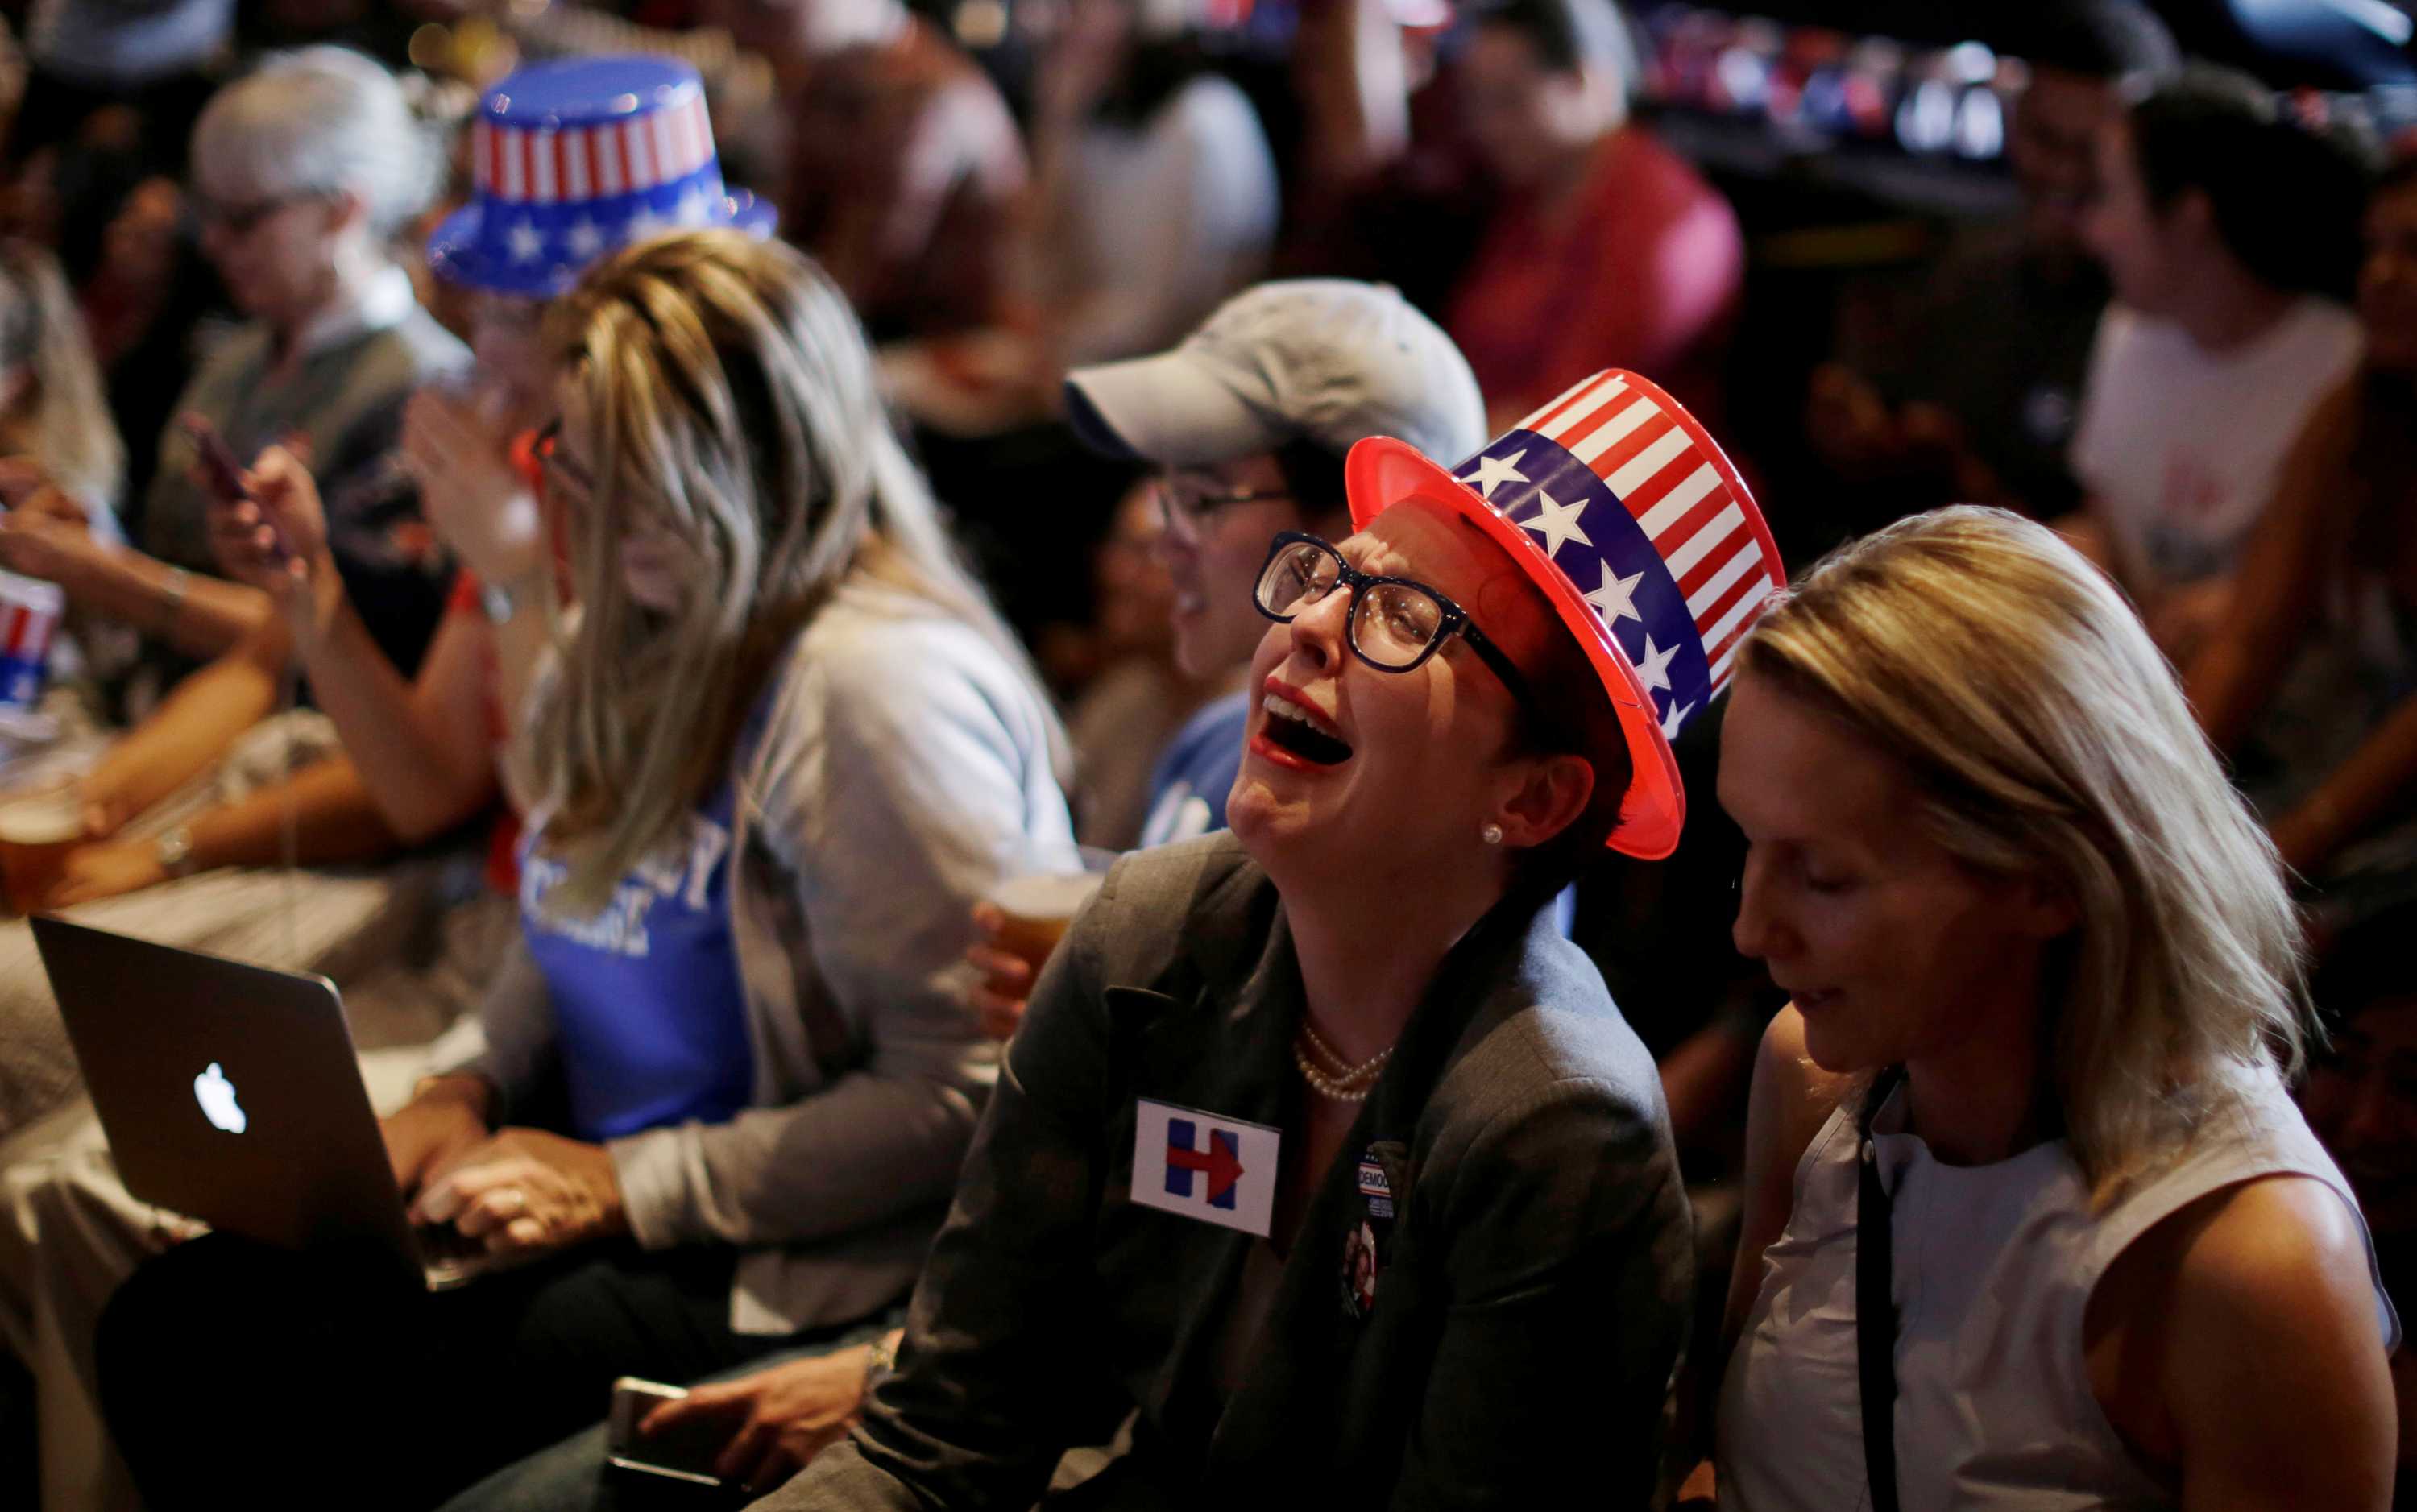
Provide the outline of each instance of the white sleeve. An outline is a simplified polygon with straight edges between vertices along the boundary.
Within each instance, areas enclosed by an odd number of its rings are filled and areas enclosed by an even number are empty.
[[[2132,312],[2110,303],[2102,317],[2094,336],[2081,399],[2080,413],[2068,456],[2071,470],[2089,496],[2103,491],[2111,468],[2111,449],[2120,443],[2121,425],[2110,412],[2118,407],[2117,383],[2123,352],[2128,349]]]

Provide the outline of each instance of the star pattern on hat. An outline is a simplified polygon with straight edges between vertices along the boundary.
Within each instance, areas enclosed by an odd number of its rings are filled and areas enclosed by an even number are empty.
[[[1669,668],[1679,650],[1677,643],[1665,648],[1657,648],[1649,632],[1646,637],[1644,656],[1635,665],[1641,682],[1648,688],[1668,691],[1672,689]]]
[[[1586,505],[1582,498],[1563,507],[1540,489],[1536,496],[1539,503],[1538,514],[1520,523],[1523,528],[1537,532],[1543,537],[1547,557],[1556,556],[1563,545],[1572,540],[1589,547],[1594,544],[1580,525],[1579,518]]]
[[[686,227],[705,226],[711,219],[710,200],[700,186],[691,185],[680,196],[676,212],[676,223]]]
[[[1606,625],[1615,625],[1621,619],[1634,619],[1642,623],[1642,616],[1634,604],[1634,596],[1645,574],[1642,569],[1624,578],[1615,577],[1607,561],[1600,564],[1603,582],[1598,589],[1582,595],[1594,607]]]
[[[1651,688],[1661,688],[1665,694],[1670,689],[1670,661],[1678,653],[1678,646],[1655,647],[1652,635],[1646,633],[1646,656],[1636,663],[1636,680]]]
[[[535,263],[543,253],[545,240],[531,220],[524,219],[508,229],[507,239],[509,256],[516,263]]]
[[[631,217],[627,225],[627,239],[634,243],[651,238],[672,228],[671,222],[654,212],[651,207],[642,208]]]
[[[1503,482],[1526,482],[1530,480],[1516,465],[1528,454],[1524,449],[1502,458],[1482,454],[1477,459],[1474,471],[1460,477],[1460,481],[1472,483],[1482,496],[1490,501],[1494,489]]]
[[[1665,739],[1675,741],[1684,721],[1697,705],[1692,703],[1682,705],[1674,704],[1666,713],[1661,722],[1661,732]]]
[[[592,218],[584,215],[570,229],[566,234],[566,244],[573,257],[583,262],[593,258],[602,249],[604,243],[603,233]]]

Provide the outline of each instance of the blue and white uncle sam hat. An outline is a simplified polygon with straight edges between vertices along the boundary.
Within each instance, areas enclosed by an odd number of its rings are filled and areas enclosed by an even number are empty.
[[[749,193],[724,190],[700,76],[684,62],[655,56],[602,56],[534,65],[505,77],[485,96],[471,129],[473,198],[443,222],[430,242],[430,264],[442,276],[474,287],[524,297],[550,298],[567,290],[592,261],[623,245],[676,229],[733,226],[761,236],[771,233],[776,212]]]
[[[1481,528],[1535,583],[1585,652],[1619,716],[1634,772],[1609,848],[1643,859],[1663,859],[1676,849],[1685,819],[1685,794],[1670,741],[1726,687],[1738,642],[1786,583],[1768,526],[1734,467],[1700,424],[1657,386],[1633,373],[1608,370],[1581,382],[1449,472],[1398,439],[1372,438],[1354,446],[1346,460],[1346,489],[1356,529],[1396,502],[1415,497],[1448,506]]]

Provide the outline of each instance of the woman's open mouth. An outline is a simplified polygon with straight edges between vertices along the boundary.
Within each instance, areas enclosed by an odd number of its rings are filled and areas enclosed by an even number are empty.
[[[1315,710],[1271,691],[1263,696],[1262,738],[1274,748],[1314,766],[1332,766],[1349,759],[1354,751],[1331,724]]]

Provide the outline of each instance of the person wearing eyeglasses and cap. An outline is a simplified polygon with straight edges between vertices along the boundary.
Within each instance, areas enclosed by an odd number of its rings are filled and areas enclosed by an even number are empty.
[[[1339,542],[1286,532],[1263,559],[1246,753],[1228,808],[1233,831],[1123,858],[1038,982],[915,1296],[898,1359],[853,1436],[763,1504],[769,1509],[1011,1506],[1040,1499],[1062,1450],[1132,1424],[1131,1447],[1082,1490],[1090,1505],[1641,1504],[1653,1491],[1663,1407],[1692,1294],[1690,1221],[1653,1064],[1583,956],[1552,928],[1550,898],[1604,848],[1658,859],[1677,847],[1686,806],[1669,740],[1725,689],[1732,647],[1783,584],[1774,547],[1742,482],[1703,429],[1643,378],[1610,371],[1583,382],[1451,472],[1392,439],[1361,442],[1345,464],[1354,535]]]
[[[1483,439],[1483,407],[1473,377],[1449,337],[1388,287],[1341,280],[1300,280],[1263,283],[1226,302],[1178,347],[1148,357],[1075,369],[1064,385],[1070,422],[1083,443],[1106,456],[1150,465],[1163,528],[1160,548],[1175,582],[1175,657],[1183,673],[1198,681],[1233,677],[1245,666],[1264,627],[1249,598],[1270,536],[1284,529],[1333,529],[1346,522],[1342,460],[1352,446],[1369,435],[1393,435],[1436,455],[1462,456]],[[1249,700],[1238,686],[1203,709],[1171,743],[1142,843],[1156,844],[1221,827]]]
[[[1163,528],[1158,549],[1173,581],[1174,660],[1187,679],[1224,689],[1193,714],[1164,748],[1152,773],[1141,846],[1158,845],[1222,828],[1254,700],[1241,683],[1265,626],[1250,597],[1271,537],[1283,530],[1347,531],[1343,459],[1353,445],[1371,435],[1393,435],[1435,455],[1462,456],[1484,438],[1483,404],[1472,374],[1450,338],[1389,287],[1345,280],[1293,280],[1262,283],[1228,300],[1178,347],[1148,356],[1072,370],[1064,386],[1069,422],[1084,444],[1109,458],[1148,465]],[[1014,955],[982,948],[976,957],[992,980],[980,999],[995,1033],[1012,1032],[1031,973]],[[979,915],[995,933],[999,919],[986,912]]]

